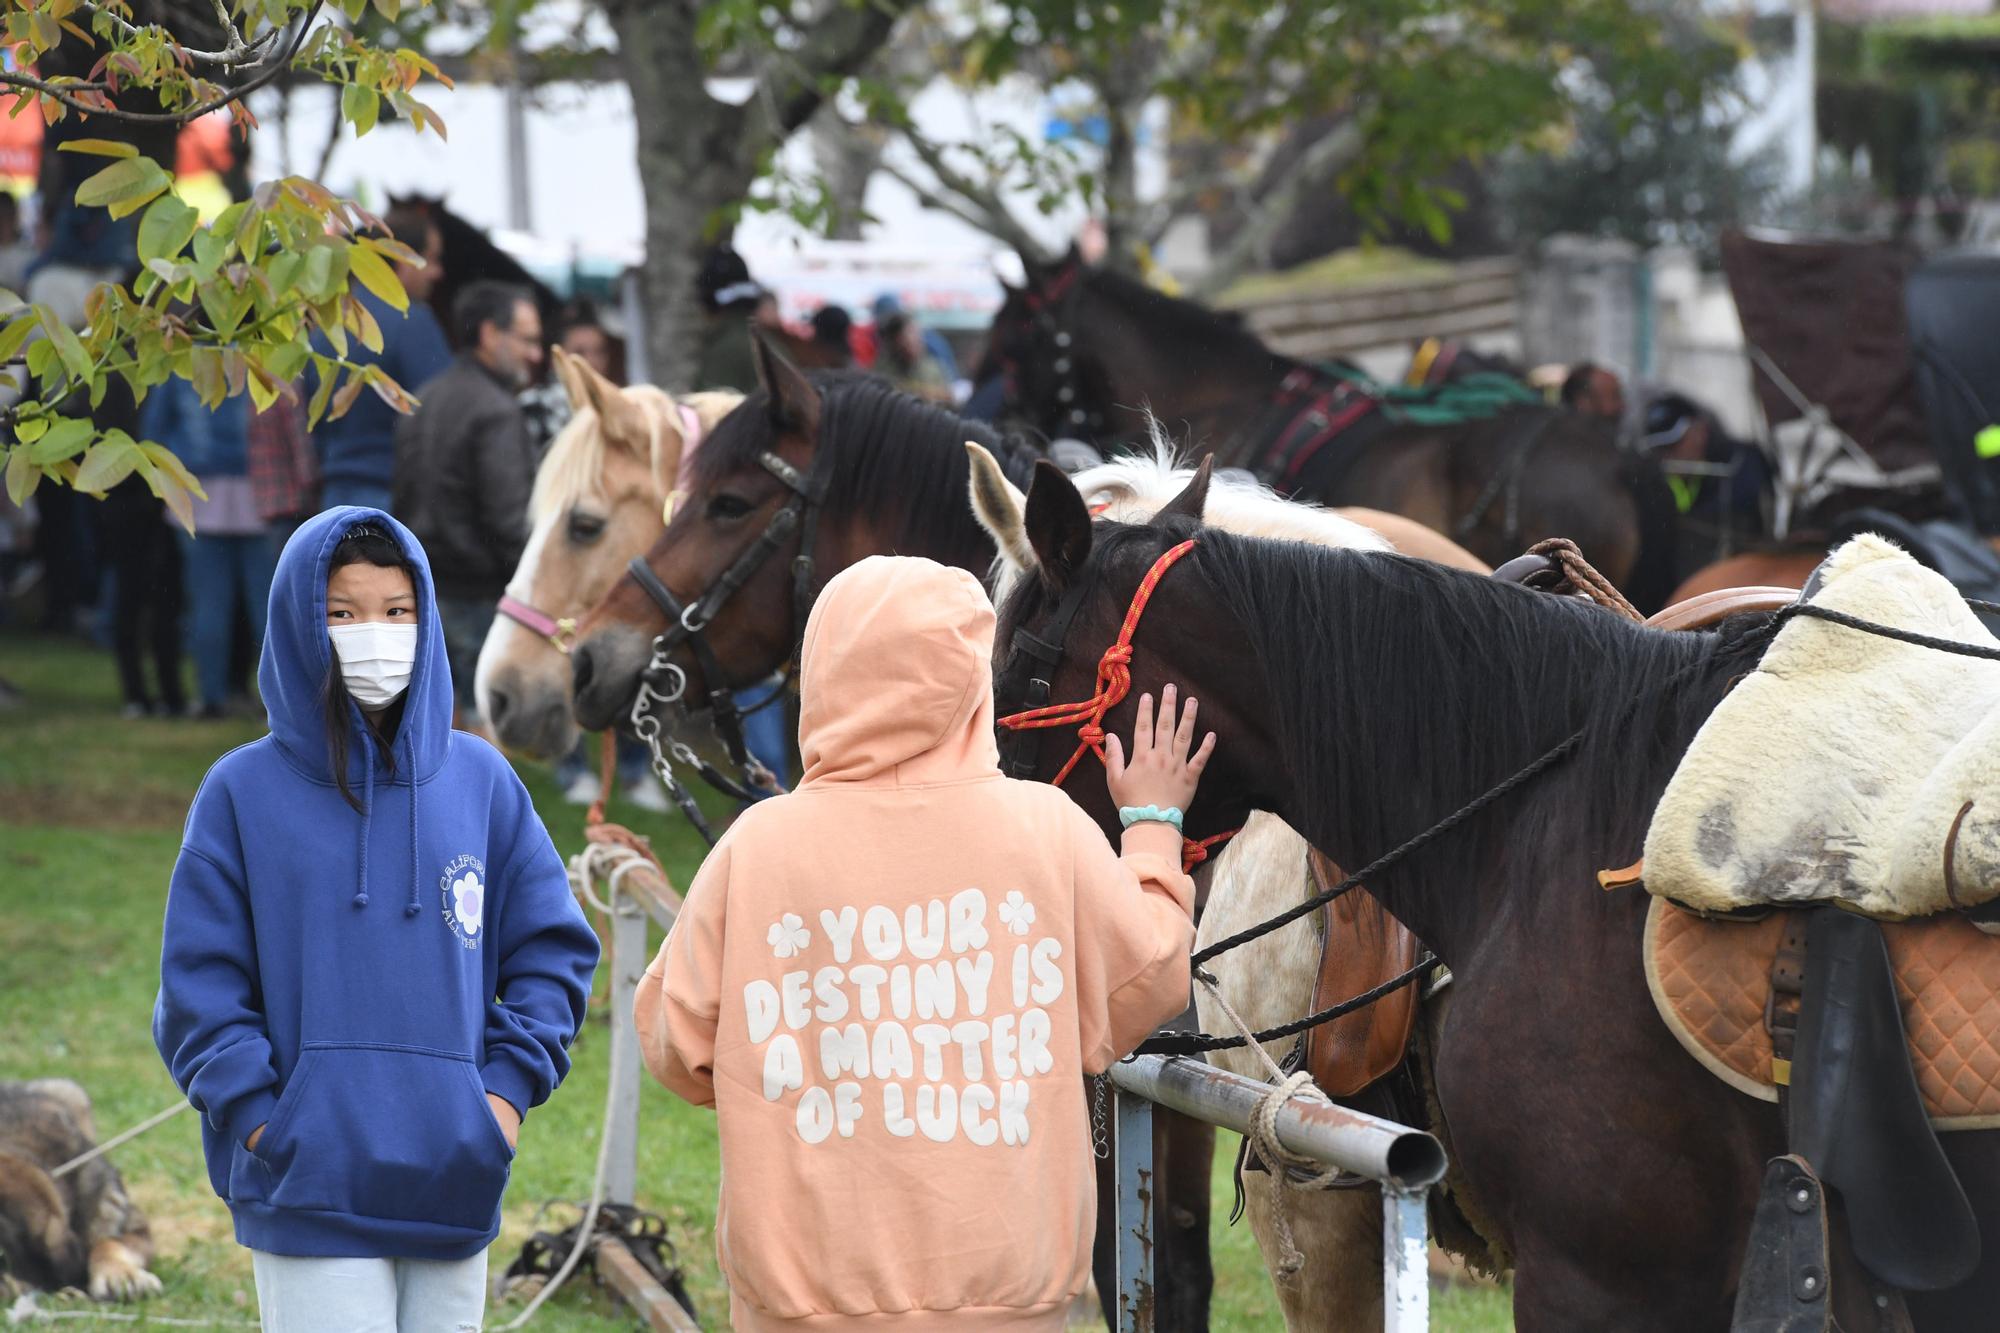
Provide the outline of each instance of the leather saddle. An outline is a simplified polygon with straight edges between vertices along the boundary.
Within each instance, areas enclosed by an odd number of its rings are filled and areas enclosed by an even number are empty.
[[[1789,1152],[1768,1164],[1731,1326],[1740,1333],[1799,1333],[1831,1326],[1829,1291],[1839,1279],[1827,1233],[1827,1188],[1836,1195],[1852,1254],[1865,1272],[1847,1274],[1879,1294],[1878,1305],[1900,1304],[1895,1291],[1945,1289],[1965,1279],[1981,1254],[1977,1221],[1937,1139],[1912,1065],[1904,1016],[1882,924],[1830,906],[1791,912],[1763,933],[1775,935],[1762,1023],[1771,1041],[1770,1069],[1786,1125]],[[1742,612],[1776,610],[1799,595],[1788,589],[1717,591],[1660,613],[1647,622],[1657,627],[1695,631]],[[1608,890],[1636,883],[1643,866],[1600,877]],[[1649,975],[1656,958],[1649,938]],[[1715,929],[1751,931],[1746,924]]]
[[[1416,965],[1422,946],[1413,933],[1368,894],[1357,889],[1331,901],[1321,911],[1320,960],[1309,1012],[1316,1012],[1373,989]],[[1317,1085],[1332,1098],[1351,1097],[1397,1069],[1405,1058],[1418,1013],[1421,984],[1398,989],[1349,1014],[1306,1031],[1303,1063]],[[1323,892],[1347,877],[1337,865],[1314,850],[1309,858],[1316,889]]]

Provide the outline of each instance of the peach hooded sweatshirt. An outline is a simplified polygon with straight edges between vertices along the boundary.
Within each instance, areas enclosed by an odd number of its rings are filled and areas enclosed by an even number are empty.
[[[872,557],[835,577],[819,597],[803,639],[801,741],[806,774],[795,792],[748,809],[700,868],[676,925],[637,991],[636,1014],[646,1064],[671,1091],[718,1111],[723,1173],[715,1236],[737,1330],[1058,1329],[1087,1276],[1095,1200],[1084,1074],[1100,1072],[1188,1003],[1193,886],[1170,857],[1115,853],[1096,826],[1056,787],[1004,778],[997,766],[991,679],[994,609],[971,575],[923,559]]]

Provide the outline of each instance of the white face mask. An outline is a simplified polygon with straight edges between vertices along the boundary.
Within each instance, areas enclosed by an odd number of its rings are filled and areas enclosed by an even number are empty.
[[[387,707],[408,690],[417,643],[418,625],[366,622],[328,626],[328,630],[347,691],[364,710],[378,710]]]

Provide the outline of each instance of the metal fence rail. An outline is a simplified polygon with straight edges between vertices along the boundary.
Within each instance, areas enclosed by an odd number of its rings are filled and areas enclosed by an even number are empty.
[[[1297,1096],[1285,1104],[1276,1117],[1277,1141],[1286,1149],[1380,1183],[1384,1210],[1385,1332],[1407,1333],[1428,1328],[1427,1193],[1446,1171],[1443,1149],[1430,1134],[1327,1102]],[[1252,1115],[1273,1087],[1190,1058],[1142,1055],[1114,1065],[1108,1073],[1115,1088],[1119,1333],[1153,1333],[1153,1106],[1158,1105],[1239,1133],[1247,1133]]]

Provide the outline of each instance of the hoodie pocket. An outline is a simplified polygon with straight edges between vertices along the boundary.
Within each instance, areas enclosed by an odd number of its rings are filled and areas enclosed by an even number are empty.
[[[271,1175],[264,1200],[275,1207],[482,1229],[492,1225],[514,1156],[495,1120],[471,1057],[407,1045],[312,1043],[303,1049],[291,1106],[281,1106],[255,1156],[264,1159]]]

